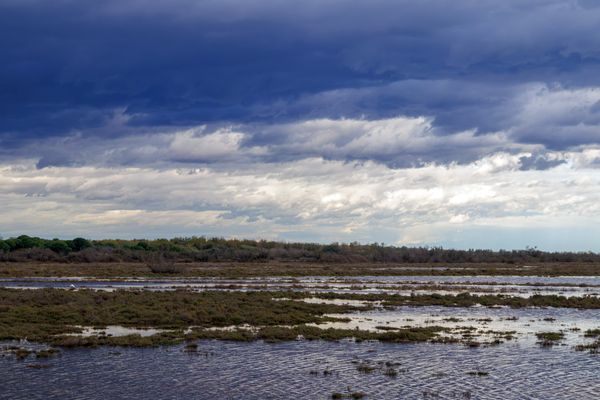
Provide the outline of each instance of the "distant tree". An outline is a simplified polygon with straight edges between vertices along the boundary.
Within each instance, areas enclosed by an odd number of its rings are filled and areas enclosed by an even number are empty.
[[[132,247],[131,248],[135,250],[141,250],[146,251],[153,250],[153,246],[147,241],[143,240],[138,242]]]
[[[44,247],[44,240],[40,238],[36,237],[31,237],[26,235],[22,235],[18,237],[17,236],[15,246],[16,244],[16,249],[27,249],[39,247]]]
[[[335,254],[341,253],[342,249],[340,247],[338,243],[331,243],[333,244],[326,245],[322,247],[322,251],[325,253],[337,253]]]
[[[53,251],[58,254],[67,254],[71,251],[71,247],[68,245],[66,241],[61,240],[57,239],[53,239],[53,240],[47,242],[45,247]]]
[[[74,239],[73,239],[70,244],[71,249],[76,252],[92,246],[91,242],[86,239],[79,237]]]

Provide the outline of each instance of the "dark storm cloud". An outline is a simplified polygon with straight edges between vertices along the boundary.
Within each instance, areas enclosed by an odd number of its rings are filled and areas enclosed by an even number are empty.
[[[295,3],[287,1],[122,1],[66,1],[6,0],[0,3],[0,144],[6,154],[43,138],[75,135],[117,139],[135,132],[147,133],[158,126],[170,129],[208,123],[237,124],[278,124],[317,118],[387,118],[399,116],[432,118],[435,134],[442,136],[473,128],[480,134],[502,130],[513,132],[515,141],[542,144],[555,148],[599,142],[597,104],[575,114],[573,121],[539,119],[532,123],[517,119],[523,107],[518,98],[534,84],[560,85],[561,90],[579,90],[600,85],[600,36],[596,35],[600,20],[600,9],[591,1],[393,1],[389,0],[367,1],[324,0]],[[288,139],[271,129],[257,130],[243,142],[247,146],[276,146]],[[40,165],[69,165],[72,156],[55,152],[42,158]],[[115,124],[114,118],[123,118],[123,123]]]

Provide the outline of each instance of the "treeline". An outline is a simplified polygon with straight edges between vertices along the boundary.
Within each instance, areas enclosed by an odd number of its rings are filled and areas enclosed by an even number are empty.
[[[12,238],[4,240],[0,240],[0,252],[6,253],[22,249],[48,249],[58,254],[67,254],[71,252],[77,252],[87,248],[92,247],[92,243],[88,240],[83,238],[76,238],[72,240],[66,240],[54,239],[50,240],[23,235],[16,238]]]
[[[18,237],[0,240],[0,261],[107,262],[121,262],[144,261],[150,255],[159,253],[170,260],[181,262],[204,262],[233,261],[237,262],[288,261],[350,263],[372,262],[383,263],[504,263],[517,264],[541,262],[600,262],[600,254],[589,252],[544,252],[534,248],[527,248],[523,250],[457,250],[438,247],[425,247],[385,246],[381,244],[337,243],[328,244],[306,243],[290,243],[271,241],[196,237],[149,240],[89,240],[82,238],[76,238],[71,240],[47,239],[23,235]]]

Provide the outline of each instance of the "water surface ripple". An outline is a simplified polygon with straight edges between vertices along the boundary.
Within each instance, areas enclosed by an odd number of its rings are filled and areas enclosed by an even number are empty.
[[[516,343],[493,347],[470,348],[458,345],[434,344],[404,344],[304,341],[269,344],[261,342],[246,343],[202,341],[196,354],[186,354],[181,346],[152,349],[121,349],[109,348],[65,350],[61,357],[48,361],[51,367],[43,369],[27,368],[28,361],[16,361],[13,356],[0,357],[2,376],[0,399],[115,399],[136,398],[171,399],[327,399],[335,392],[362,391],[372,399],[597,399],[600,394],[600,357],[576,352],[567,347],[542,348]],[[387,362],[396,363],[397,377],[384,376],[383,369],[376,369],[370,374],[359,373],[356,368],[358,362],[378,367]],[[487,376],[474,376],[468,372],[487,372]],[[323,370],[330,370],[332,374],[324,375]]]

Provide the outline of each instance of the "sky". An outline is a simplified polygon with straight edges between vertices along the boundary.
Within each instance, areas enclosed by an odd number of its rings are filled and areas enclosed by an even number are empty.
[[[284,0],[0,0],[0,236],[26,234],[46,237],[147,238],[201,235],[290,241],[383,243],[391,245],[521,249],[528,246],[548,250],[600,251],[600,3],[590,0],[409,0]]]

